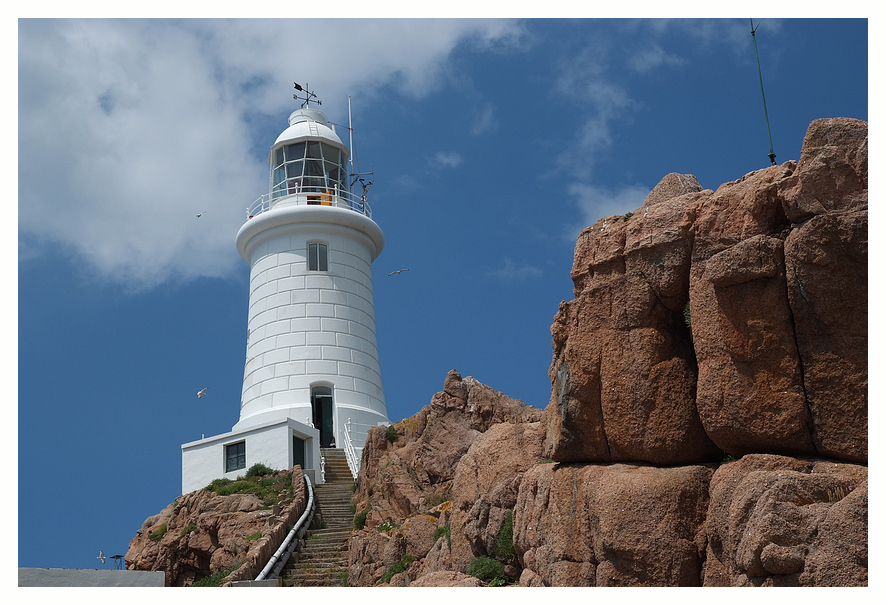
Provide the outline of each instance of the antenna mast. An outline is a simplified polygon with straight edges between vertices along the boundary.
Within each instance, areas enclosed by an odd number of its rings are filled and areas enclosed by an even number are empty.
[[[351,167],[350,171],[352,179],[349,186],[352,190],[355,183],[359,181],[362,189],[360,198],[363,205],[365,206],[366,200],[366,195],[369,189],[373,185],[372,181],[366,182],[362,177],[367,175],[374,176],[372,166],[370,164],[370,172],[366,173],[354,173],[354,158],[355,154],[353,140],[353,134],[351,110],[351,98],[349,94],[348,101],[349,133],[350,139],[350,149],[351,153],[349,158]]]
[[[751,31],[754,47],[762,96],[763,100],[764,111],[769,139],[770,148],[768,156],[772,166],[776,166],[776,155],[773,150],[770,126],[769,127],[768,113],[766,108],[765,95],[763,91],[763,84],[758,53],[757,48],[755,34],[756,29],[753,24],[753,20],[751,18]],[[757,26],[759,28],[759,22]]]

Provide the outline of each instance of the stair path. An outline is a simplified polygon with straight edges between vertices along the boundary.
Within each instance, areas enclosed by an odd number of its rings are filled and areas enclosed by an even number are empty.
[[[314,493],[322,520],[326,525],[325,529],[308,530],[305,537],[305,544],[300,553],[294,553],[282,572],[283,586],[346,586],[344,579],[348,568],[348,543],[353,527],[353,515],[350,508],[354,479],[347,464],[344,451],[340,449],[325,448],[320,451],[325,463],[325,483],[314,486]]]

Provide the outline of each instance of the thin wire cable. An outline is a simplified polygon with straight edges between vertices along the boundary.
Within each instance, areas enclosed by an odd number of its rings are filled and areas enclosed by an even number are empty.
[[[751,18],[751,31],[754,47],[756,60],[757,64],[761,90],[761,94],[763,99],[764,113],[769,141],[770,148],[768,156],[772,166],[776,166],[776,155],[773,150],[772,140],[765,98],[765,94],[763,90],[763,85],[762,76],[756,42],[755,33],[755,29],[753,25],[753,21]]]

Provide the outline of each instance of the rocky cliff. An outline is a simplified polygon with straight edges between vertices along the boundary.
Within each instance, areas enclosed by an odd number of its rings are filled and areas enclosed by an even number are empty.
[[[289,471],[271,472],[260,471],[235,482],[224,480],[217,481],[207,488],[182,495],[158,514],[147,518],[130,543],[125,559],[126,570],[165,571],[167,586],[189,586],[209,576],[215,576],[215,586],[238,580],[252,580],[258,575],[305,509],[308,500],[301,467],[296,466]]]
[[[350,585],[477,585],[516,582],[526,586],[855,586],[867,583],[867,124],[854,119],[825,119],[810,124],[799,160],[757,171],[712,191],[703,189],[692,175],[668,174],[635,212],[601,219],[578,236],[572,273],[575,300],[562,303],[553,323],[552,398],[544,414],[453,371],[429,406],[388,430],[371,431],[354,501],[362,528],[350,544]]]

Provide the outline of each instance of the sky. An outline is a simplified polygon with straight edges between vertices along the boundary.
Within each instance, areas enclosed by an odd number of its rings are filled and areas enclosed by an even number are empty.
[[[181,443],[229,431],[238,419],[245,355],[249,268],[233,244],[248,205],[268,189],[267,151],[300,103],[292,99],[294,81],[315,91],[328,118],[346,133],[350,95],[357,170],[372,173],[368,202],[387,242],[373,266],[377,337],[388,416],[393,422],[410,416],[429,403],[451,368],[535,407],[544,409],[550,397],[551,323],[561,301],[573,299],[570,272],[576,236],[599,217],[636,210],[659,180],[670,172],[693,174],[709,190],[769,165],[769,131],[778,162],[797,160],[807,127],[817,117],[868,118],[868,21],[860,19],[754,19],[769,130],[767,126],[749,19],[359,19],[21,20],[17,22],[18,145],[17,318],[17,445],[18,567],[101,568],[97,553],[124,554],[144,519],[158,513],[181,493]]]

